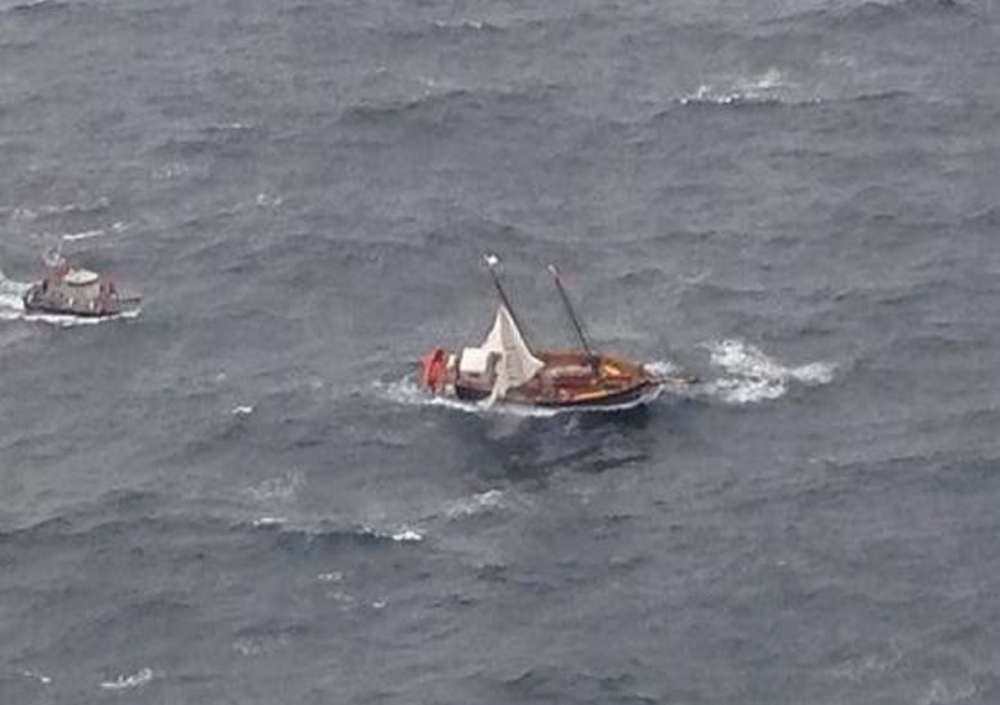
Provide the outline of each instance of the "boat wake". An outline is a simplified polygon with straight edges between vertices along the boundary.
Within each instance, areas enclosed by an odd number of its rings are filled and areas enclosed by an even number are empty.
[[[32,285],[30,282],[21,282],[9,279],[0,270],[0,320],[15,321],[41,322],[60,327],[71,327],[87,325],[93,325],[116,320],[136,318],[141,312],[141,308],[130,310],[116,315],[97,318],[80,317],[71,315],[39,313],[30,313],[26,311],[22,300],[23,296]]]
[[[7,278],[1,270],[0,273],[0,306],[7,307],[23,307],[21,298],[27,291],[30,287],[32,283],[14,281]]]
[[[832,381],[836,365],[826,362],[816,362],[797,367],[787,367],[771,358],[758,348],[742,340],[728,339],[709,343],[704,346],[709,352],[711,365],[724,371],[724,376],[706,382],[701,391],[708,396],[730,404],[748,404],[778,399],[786,394],[791,384],[797,383],[809,386],[825,385]]]

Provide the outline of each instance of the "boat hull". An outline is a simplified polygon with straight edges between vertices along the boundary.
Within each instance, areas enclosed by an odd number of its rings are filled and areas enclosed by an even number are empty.
[[[566,400],[524,397],[512,393],[505,398],[503,403],[509,403],[546,408],[612,407],[626,405],[640,401],[653,393],[661,386],[658,382],[649,381],[626,390],[611,392],[587,398],[566,399]],[[485,400],[490,396],[489,392],[466,387],[456,386],[455,390],[457,398],[463,401],[478,402]]]
[[[653,394],[660,387],[661,381],[649,374],[641,365],[611,355],[601,355],[591,358],[581,351],[543,351],[537,354],[545,365],[529,382],[519,387],[508,390],[503,399],[503,403],[546,408],[609,407],[624,405],[639,401]],[[460,378],[454,385],[455,396],[464,401],[479,402],[491,397],[492,389],[465,383]]]
[[[29,289],[23,296],[22,301],[26,312],[79,317],[84,318],[104,318],[116,316],[137,309],[137,300],[129,300],[129,306],[118,300],[98,303],[87,300],[71,303],[61,298],[52,297],[43,292],[40,285],[36,284]]]

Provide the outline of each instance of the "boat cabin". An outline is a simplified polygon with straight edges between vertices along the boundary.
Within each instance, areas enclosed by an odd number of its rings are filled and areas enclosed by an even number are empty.
[[[483,347],[465,347],[458,357],[458,376],[462,381],[477,387],[491,388],[496,376],[496,366],[500,355],[494,350]]]

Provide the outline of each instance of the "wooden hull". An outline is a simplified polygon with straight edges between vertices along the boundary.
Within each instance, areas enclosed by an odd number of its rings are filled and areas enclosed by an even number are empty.
[[[595,407],[623,405],[640,400],[659,386],[659,381],[648,373],[641,365],[611,355],[597,355],[592,362],[582,351],[565,351],[543,350],[536,353],[545,365],[534,377],[522,386],[508,390],[503,402],[522,405],[544,407]],[[479,401],[490,397],[491,389],[465,384],[460,378],[455,385],[455,393],[460,400]]]
[[[602,407],[612,407],[629,404],[643,399],[647,394],[651,394],[659,384],[651,381],[623,391],[611,392],[603,392],[592,396],[566,399],[527,398],[512,393],[507,396],[503,403],[510,403],[547,408]],[[456,397],[463,401],[479,402],[488,398],[490,393],[471,388],[456,386]]]

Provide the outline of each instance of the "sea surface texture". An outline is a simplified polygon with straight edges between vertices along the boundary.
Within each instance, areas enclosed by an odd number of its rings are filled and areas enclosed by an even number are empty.
[[[1000,701],[1000,6],[995,0],[677,0],[287,0],[0,0],[0,704],[192,704],[995,705]],[[701,381],[626,412],[549,414],[430,401],[419,389],[416,362],[429,347],[478,344],[492,320],[496,298],[482,256],[497,253],[516,309],[536,345],[573,346],[574,338],[544,265],[557,264],[595,345]],[[19,296],[42,272],[40,253],[61,243],[63,254],[145,297],[139,315],[97,323],[24,312]]]

